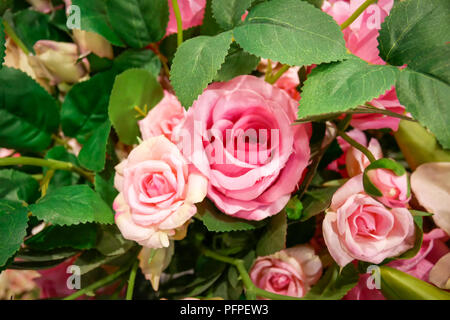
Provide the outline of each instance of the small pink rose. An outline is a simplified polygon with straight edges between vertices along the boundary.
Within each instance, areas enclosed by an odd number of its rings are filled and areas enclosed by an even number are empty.
[[[202,175],[189,170],[187,163],[175,145],[162,135],[148,139],[132,150],[127,159],[116,166],[115,187],[120,192],[114,202],[113,207],[116,212],[115,220],[124,238],[135,241],[145,247],[154,248],[169,247],[169,240],[177,234],[196,212],[195,203],[201,202],[206,195],[207,181]]]
[[[382,262],[385,258],[394,257],[413,247],[415,236],[415,228],[412,216],[406,208],[397,208],[389,209],[365,193],[361,174],[352,178],[341,187],[333,196],[331,205],[326,214],[322,225],[325,242],[332,257],[340,266],[344,266],[355,259],[377,264]]]
[[[146,117],[138,122],[142,137],[145,140],[155,136],[163,135],[170,140],[172,139],[172,134],[175,128],[181,124],[185,117],[185,111],[176,97],[167,91],[164,91],[164,97],[154,108],[149,111]]]
[[[317,282],[322,273],[322,264],[320,259],[315,253],[313,248],[308,245],[300,245],[280,251],[270,256],[260,257],[256,259],[250,271],[250,277],[257,287],[274,293],[296,297],[303,297],[309,291],[311,286]]]

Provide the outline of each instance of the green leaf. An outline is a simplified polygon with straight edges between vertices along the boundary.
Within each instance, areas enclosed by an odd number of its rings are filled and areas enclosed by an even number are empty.
[[[22,200],[28,203],[32,203],[38,199],[40,195],[39,188],[39,183],[29,175],[25,173],[10,169],[5,170],[0,170],[0,198],[6,199],[14,201],[18,201]]]
[[[109,102],[109,118],[117,133],[121,141],[127,144],[131,145],[137,142],[137,137],[140,135],[136,117],[137,113],[134,108],[137,106],[142,110],[146,109],[149,110],[157,104],[163,98],[163,90],[154,76],[146,70],[142,69],[130,69],[117,76],[116,78]]]
[[[348,291],[352,289],[359,281],[359,276],[357,271],[353,264],[349,264],[340,271],[338,265],[334,264],[327,269],[327,270],[316,285],[314,285],[311,289],[303,298],[307,300],[339,300],[346,295]]]
[[[33,10],[24,10],[16,13],[13,17],[12,27],[21,41],[22,41],[30,52],[34,53],[33,47],[36,42],[43,39],[48,40],[65,42],[69,42],[71,39],[67,34],[52,24],[51,25],[49,15]]]
[[[324,0],[304,0],[302,1],[306,1],[315,6],[315,7],[320,9],[322,7]]]
[[[386,298],[392,300],[450,300],[450,293],[440,289],[430,284],[399,270],[385,266],[380,266],[381,286],[381,291]]]
[[[51,142],[51,134],[57,130],[59,123],[59,113],[57,104],[54,98],[47,93],[43,88],[25,73],[16,69],[4,67],[0,71],[0,145],[7,148],[32,151],[41,151],[48,147]]]
[[[448,44],[450,40],[450,3],[446,0],[408,0],[396,4],[382,25],[378,38],[380,54],[381,58],[390,64],[398,66],[408,65],[408,69],[412,69],[417,72],[427,74],[437,78],[449,85],[450,83],[450,68],[448,68],[448,59],[450,52],[450,47]]]
[[[270,222],[267,224],[266,229],[262,236],[259,240],[256,247],[256,254],[259,256],[266,256],[272,254],[281,250],[286,247],[287,226],[287,220],[286,213],[283,209],[283,211],[274,216],[270,218]]]
[[[410,0],[396,4],[382,26],[378,40],[381,57],[390,64],[401,66],[407,64],[407,69],[402,71],[396,85],[396,90],[400,103],[422,124],[429,128],[436,136],[444,148],[450,148],[450,131],[448,127],[449,119],[450,83],[450,70],[448,66],[448,57],[450,53],[450,26],[448,22],[450,18],[450,6],[448,0],[436,0],[432,1],[418,0]]]
[[[97,239],[97,228],[95,224],[79,224],[81,225],[65,226],[50,226],[24,242],[30,248],[40,250],[51,250],[59,248],[91,249],[91,248],[95,247]]]
[[[165,0],[154,0],[150,1],[140,0],[116,0],[114,1],[106,1],[108,15],[113,29],[118,36],[129,46],[135,48],[142,48],[151,43],[161,40],[165,34],[169,16],[168,2]]]
[[[124,239],[121,233],[115,225],[102,225],[101,228],[102,232],[100,234],[99,240],[96,246],[96,250],[105,256],[115,256],[123,254],[131,248],[135,242]]]
[[[147,70],[151,73],[156,77],[159,75],[161,67],[161,63],[158,57],[150,50],[146,49],[142,50],[134,49],[129,49],[120,54],[114,61],[114,68],[118,70],[118,73],[121,73],[126,70],[132,68],[139,68]]]
[[[298,199],[297,195],[293,196],[292,196],[285,208],[286,214],[287,212],[287,217],[291,220],[299,220],[302,215],[303,207],[304,209],[302,202]]]
[[[299,118],[324,114],[342,112],[355,108],[381,95],[391,88],[395,83],[396,76],[398,72],[397,68],[391,66],[381,65],[371,65],[354,56],[348,55],[348,59],[344,61],[321,65],[315,68],[308,77],[302,88],[302,97],[299,109]]]
[[[77,183],[81,176],[77,173],[70,171],[56,170],[50,182],[47,192],[49,192],[54,189],[64,186],[73,185]],[[79,165],[77,159],[75,155],[67,151],[64,146],[55,146],[47,152],[44,159],[51,159],[63,161],[72,163],[77,166]],[[49,170],[44,167],[44,174]]]
[[[1,70],[4,61],[6,46],[6,35],[4,29],[3,21],[1,17],[0,18],[0,68]]]
[[[253,55],[244,51],[237,46],[232,44],[226,57],[225,60],[214,79],[214,81],[228,81],[232,79],[237,76],[245,74],[249,74],[256,69],[260,59]]]
[[[224,214],[219,211],[209,200],[206,200],[197,206],[198,213],[203,223],[209,231],[218,232],[227,232],[234,231],[251,230],[255,229],[263,225],[265,223],[261,221],[249,221],[232,217]]]
[[[323,188],[312,190],[307,192],[302,200],[303,206],[304,208],[302,214],[301,221],[305,221],[312,217],[321,213],[328,209],[331,203],[332,198],[335,192],[337,191],[338,187],[326,187],[328,188]]]
[[[439,141],[445,149],[450,149],[450,128],[447,123],[450,123],[450,86],[434,77],[407,69],[401,71],[399,78],[396,84],[396,89],[399,101],[412,115],[416,119],[434,133]]]
[[[97,172],[102,170],[105,166],[106,148],[107,142],[111,129],[111,124],[108,119],[104,124],[100,125],[97,129],[95,129],[92,135],[86,142],[83,147],[80,151],[78,158],[79,161],[82,166],[90,170]]]
[[[213,36],[218,34],[224,31],[217,22],[215,18],[213,17],[212,2],[214,0],[206,0],[205,12],[204,13],[203,22],[201,26],[200,25],[200,30],[202,35]]]
[[[201,36],[190,39],[186,41],[178,48],[173,61],[170,79],[178,98],[183,106],[190,107],[197,98],[214,78],[225,60],[232,38],[231,32],[225,32],[213,37],[205,36]]]
[[[94,222],[104,224],[111,224],[115,221],[111,210],[98,194],[86,185],[73,185],[59,188],[47,193],[47,195],[34,204],[29,207],[33,215],[47,222],[57,225],[72,225],[81,223]]]
[[[241,21],[241,17],[250,6],[253,0],[212,0],[212,11],[215,18],[218,23],[222,28],[226,30],[231,29],[237,25]]]
[[[0,199],[0,266],[5,265],[8,261],[8,259],[18,251],[26,235],[27,221],[28,221],[27,214],[27,208],[16,202],[8,200]]]
[[[76,5],[80,7],[80,11],[81,29],[87,31],[95,32],[101,35],[114,45],[119,46],[124,46],[123,42],[113,30],[112,26],[107,13],[106,1],[78,0],[72,0],[72,5]]]
[[[108,108],[109,96],[113,86],[115,73],[114,71],[107,71],[96,75],[89,80],[76,84],[68,93],[62,106],[61,115],[61,122],[64,133],[68,136],[77,138],[81,143],[85,143],[87,139],[97,127],[105,123],[108,118]]]
[[[273,0],[259,4],[252,9],[243,24],[234,29],[233,33],[236,40],[244,50],[253,54],[289,65],[308,65],[341,60],[346,57],[346,50],[342,32],[332,17],[304,1],[292,0]]]

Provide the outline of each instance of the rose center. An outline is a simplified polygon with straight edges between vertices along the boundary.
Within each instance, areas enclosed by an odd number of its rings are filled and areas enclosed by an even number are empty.
[[[159,173],[156,173],[149,175],[144,178],[143,181],[142,189],[149,198],[155,197],[161,195],[169,193],[174,191],[173,188],[164,175],[163,175]]]
[[[290,278],[286,275],[284,274],[276,273],[270,278],[270,282],[273,288],[278,291],[279,290],[281,290],[286,289],[290,282]]]

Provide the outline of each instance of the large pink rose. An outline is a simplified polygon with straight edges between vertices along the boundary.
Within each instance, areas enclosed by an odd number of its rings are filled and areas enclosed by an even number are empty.
[[[310,287],[318,281],[322,273],[322,264],[320,259],[315,253],[313,248],[308,245],[300,245],[280,251],[270,256],[260,257],[256,259],[250,271],[250,277],[257,287],[274,293],[296,297],[303,297],[309,291]]]
[[[196,212],[195,203],[202,201],[206,195],[207,180],[201,175],[188,170],[188,164],[175,145],[162,135],[146,140],[132,150],[127,159],[116,166],[115,186],[120,192],[114,202],[113,207],[116,212],[115,221],[125,239],[133,240],[145,247],[156,248],[168,247],[170,238],[176,237],[177,231],[183,233],[183,228],[190,219]]]
[[[206,3],[206,0],[178,0],[178,3],[181,15],[183,29],[187,29],[192,27],[197,26],[202,24]],[[166,35],[172,34],[177,32],[177,24],[174,11],[173,9],[172,0],[168,0],[169,8],[169,20],[168,25],[166,31]]]
[[[173,130],[181,123],[185,116],[185,111],[176,97],[167,91],[164,91],[164,97],[153,109],[149,111],[146,117],[138,122],[142,138],[145,140],[155,136],[163,135],[171,141]]]
[[[280,212],[289,200],[291,194],[296,188],[308,163],[310,154],[309,143],[311,128],[309,124],[292,125],[296,118],[297,102],[284,91],[267,83],[262,79],[252,76],[240,76],[226,83],[214,83],[208,87],[188,111],[186,120],[180,133],[180,145],[186,158],[205,176],[209,178],[208,197],[226,214],[250,220],[260,220]]]
[[[322,225],[325,242],[332,257],[340,266],[344,266],[355,259],[376,264],[381,263],[385,258],[394,257],[413,247],[415,230],[413,219],[409,211],[405,208],[398,208],[388,209],[382,204],[363,192],[362,174],[352,178],[341,187],[333,196],[331,205],[326,214]]]
[[[378,42],[378,37],[381,24],[389,13],[393,5],[394,0],[380,0],[378,3],[370,5],[350,26],[343,30],[346,46],[351,53],[372,64],[380,64],[384,65],[386,63],[379,57]],[[371,113],[373,114],[359,114],[352,117],[352,126],[361,130],[387,128],[397,131],[400,119],[380,114]],[[365,0],[342,0],[340,1],[325,1],[321,9],[332,16],[338,24],[342,24]],[[370,102],[374,106],[378,108],[388,110],[396,113],[403,114],[406,109],[399,103],[394,86],[384,94]]]

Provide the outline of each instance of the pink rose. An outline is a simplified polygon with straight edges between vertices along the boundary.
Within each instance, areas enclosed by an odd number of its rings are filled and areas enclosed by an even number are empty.
[[[356,114],[352,116],[351,125],[355,128],[362,130],[374,129],[389,128],[394,131],[398,130],[400,119],[388,116],[383,114],[372,113],[370,114]],[[386,110],[400,114],[405,114],[405,107],[401,105],[397,97],[395,87],[393,87],[389,90],[386,93],[375,99],[369,103],[380,109]]]
[[[191,28],[202,24],[206,4],[206,0],[178,0],[178,3],[181,15],[182,21],[182,25],[183,29]],[[166,31],[166,36],[173,33],[177,33],[177,24],[176,19],[171,0],[168,0],[169,8],[169,20],[168,25]]]
[[[260,257],[256,259],[250,271],[250,277],[257,287],[274,293],[296,297],[303,297],[310,289],[310,287],[318,281],[322,273],[322,264],[320,259],[315,253],[313,248],[308,245],[300,245],[280,251],[270,256]]]
[[[78,258],[74,257],[68,259],[56,266],[48,269],[39,270],[41,277],[35,280],[38,286],[41,288],[40,297],[42,299],[54,298],[67,296],[76,292],[76,290],[68,288],[67,283],[68,278],[73,274],[67,271],[68,267],[74,264],[74,262]]]
[[[296,117],[298,103],[282,90],[269,84],[262,79],[252,76],[240,76],[226,83],[214,83],[208,87],[188,111],[185,123],[180,131],[180,145],[186,158],[205,176],[209,179],[208,196],[226,214],[250,220],[260,220],[280,212],[289,200],[291,194],[297,187],[308,163],[310,153],[309,144],[311,129],[310,124],[292,125]]]
[[[155,136],[163,135],[171,141],[173,130],[184,120],[185,114],[184,108],[181,105],[177,98],[172,94],[167,91],[164,91],[164,97],[154,108],[149,111],[146,117],[138,122],[142,137],[145,140]]]
[[[378,42],[378,36],[381,25],[393,6],[393,0],[380,0],[378,3],[370,5],[350,26],[343,30],[346,46],[351,53],[372,64],[378,64],[383,65],[386,63],[379,57]],[[362,130],[372,129],[389,128],[395,131],[397,130],[400,119],[391,117],[385,115],[372,113],[373,114],[359,114],[352,117],[351,125],[356,128]],[[338,24],[342,24],[365,0],[353,0],[343,1],[325,1],[322,7],[322,10],[332,16]],[[403,114],[405,109],[398,100],[394,87],[376,99],[372,100],[371,104],[378,108],[388,110],[396,113]]]
[[[371,289],[368,285],[368,282],[372,281],[369,272],[365,274],[360,274],[358,284],[349,291],[343,298],[343,300],[386,300],[381,291],[375,288]]]
[[[381,263],[385,258],[394,257],[413,247],[415,236],[415,228],[412,216],[406,208],[396,208],[390,209],[363,192],[362,174],[352,178],[347,182],[334,194],[331,205],[326,214],[322,225],[325,242],[332,257],[340,266],[344,266],[355,259],[376,264]]]
[[[132,150],[127,159],[116,165],[115,187],[120,192],[114,202],[113,207],[116,212],[115,221],[125,239],[133,240],[145,247],[154,248],[168,247],[170,238],[176,237],[177,231],[182,232],[184,226],[196,212],[195,203],[202,201],[206,195],[207,181],[202,175],[189,171],[187,163],[175,145],[162,135],[148,139]]]
[[[375,198],[380,202],[389,207],[406,207],[411,197],[409,193],[408,181],[408,177],[406,173],[398,177],[393,171],[385,169],[375,169],[373,170],[368,170],[367,175],[370,181],[383,195]]]
[[[411,275],[424,281],[429,282],[429,273],[438,260],[445,255],[450,252],[450,250],[445,243],[450,237],[442,230],[437,228],[423,235],[423,242],[420,250],[414,258],[403,260],[397,260],[389,263],[388,265]]]
[[[445,243],[448,239],[448,236],[440,229],[434,229],[431,232],[424,234],[422,247],[416,256],[410,259],[400,260],[396,260],[389,263],[388,266],[398,269],[424,281],[429,282],[429,278],[430,272],[439,259],[450,251]],[[380,290],[374,289],[369,289],[367,283],[370,274],[364,274],[360,276],[360,280],[356,287],[349,291],[347,295],[343,298],[346,300],[383,300],[385,299]]]

